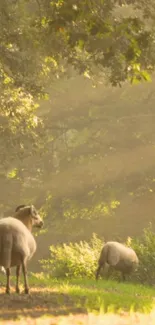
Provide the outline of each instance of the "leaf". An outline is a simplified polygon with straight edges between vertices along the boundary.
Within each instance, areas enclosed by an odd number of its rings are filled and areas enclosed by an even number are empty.
[[[7,177],[9,178],[13,178],[11,179],[16,178],[18,170],[16,169],[18,168],[16,168],[12,169],[9,173],[8,171]]]
[[[145,70],[141,71],[141,74],[144,80],[150,82],[152,81],[150,74]]]

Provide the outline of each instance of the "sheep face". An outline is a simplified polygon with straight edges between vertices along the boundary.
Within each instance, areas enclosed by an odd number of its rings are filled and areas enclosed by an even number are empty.
[[[44,224],[43,221],[38,213],[36,209],[32,204],[30,207],[30,214],[32,221],[32,225],[36,227],[41,228],[43,225]]]

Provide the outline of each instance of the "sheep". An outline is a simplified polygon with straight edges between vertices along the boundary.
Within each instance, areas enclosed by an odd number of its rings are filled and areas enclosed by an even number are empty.
[[[132,248],[127,247],[124,245],[118,242],[112,241],[108,241],[104,246],[101,251],[101,253],[98,262],[98,267],[96,271],[96,280],[98,280],[99,275],[101,268],[104,268],[106,262],[110,267],[111,267],[121,272],[122,274],[122,279],[124,280],[126,279],[126,275],[137,269],[139,262],[139,260],[135,252]]]
[[[0,271],[2,274],[6,274],[6,271],[4,267],[2,266],[0,267]],[[21,205],[17,207],[15,211],[16,213],[20,208],[25,207],[25,205]],[[2,220],[2,217],[1,218]]]
[[[27,276],[27,263],[32,257],[36,250],[36,242],[32,234],[32,227],[35,226],[40,228],[43,226],[43,222],[40,217],[37,211],[33,205],[29,206],[21,205],[16,208],[13,217],[8,217],[0,219],[0,265],[5,269],[7,278],[6,287],[6,293],[9,294],[10,292],[10,268],[16,266],[16,293],[20,293],[19,284],[19,279],[21,267],[23,272],[24,280],[25,294],[29,294],[29,288]]]

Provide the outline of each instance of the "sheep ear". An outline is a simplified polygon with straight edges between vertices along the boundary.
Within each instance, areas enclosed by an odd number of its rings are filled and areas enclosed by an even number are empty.
[[[30,205],[30,214],[33,214],[33,207],[34,206]]]
[[[31,205],[30,208],[30,214],[33,216],[35,213],[35,209],[33,205]]]
[[[17,206],[17,208],[15,210],[15,212],[18,212],[20,209],[25,207],[27,205],[21,205]]]

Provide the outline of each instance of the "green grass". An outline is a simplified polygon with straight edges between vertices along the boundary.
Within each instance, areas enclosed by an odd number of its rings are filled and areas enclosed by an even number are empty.
[[[43,285],[49,288],[53,288],[54,291],[60,293],[67,295],[73,300],[75,304],[79,307],[85,308],[90,311],[98,311],[102,308],[106,312],[109,310],[117,311],[124,310],[128,311],[133,310],[143,312],[149,312],[154,306],[155,288],[138,284],[124,283],[120,283],[115,281],[105,280],[99,280],[97,283],[95,280],[85,279],[56,280],[49,277],[43,278],[42,279],[38,277],[33,275],[30,280],[32,285]]]
[[[108,324],[109,318],[110,318],[112,324],[114,322],[113,317],[115,317],[116,324],[119,324],[123,314],[126,320],[127,316],[128,323],[120,324],[137,324],[137,319],[141,319],[138,324],[148,323],[151,319],[148,317],[153,317],[154,322],[149,324],[155,324],[155,303],[154,299],[155,295],[155,288],[138,284],[124,283],[120,283],[115,281],[99,280],[97,283],[95,280],[85,279],[54,279],[42,274],[33,274],[29,276],[29,280],[31,295],[29,296],[23,294],[19,295],[14,293],[15,277],[11,277],[11,295],[7,297],[4,293],[5,289],[3,285],[0,290],[0,324],[2,324],[4,320],[10,320],[15,319],[17,323],[19,319],[22,324],[29,319],[32,320],[31,324],[44,324],[44,321],[47,320],[46,324],[71,324],[87,324],[89,320],[84,317],[93,318],[89,324]],[[5,284],[5,277],[0,277],[0,282]],[[131,317],[141,317],[136,319],[135,322],[131,322]],[[104,323],[98,321],[99,318],[106,319]],[[73,319],[68,315],[73,315],[74,319]],[[21,289],[23,290],[23,285],[21,285]],[[59,319],[63,317],[63,321]]]

